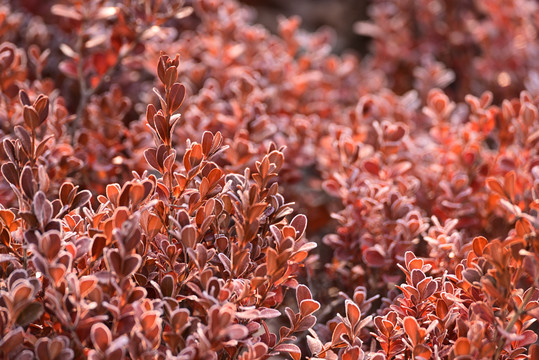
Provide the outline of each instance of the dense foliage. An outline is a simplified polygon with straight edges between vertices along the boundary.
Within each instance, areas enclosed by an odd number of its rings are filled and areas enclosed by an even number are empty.
[[[299,18],[280,19],[277,35],[253,23],[253,12],[233,0],[153,1],[146,0],[48,1],[20,0],[0,4],[0,158],[0,359],[265,359],[283,356],[299,359],[538,359],[539,291],[539,5],[533,0],[385,0],[372,2],[369,21],[357,23],[354,30],[373,39],[368,56],[332,53],[332,31],[301,32]]]

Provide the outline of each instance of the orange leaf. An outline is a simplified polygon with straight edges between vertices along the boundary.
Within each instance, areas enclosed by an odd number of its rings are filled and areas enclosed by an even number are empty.
[[[346,300],[345,304],[346,308],[346,313],[347,317],[349,320],[352,328],[356,327],[355,326],[359,321],[361,316],[361,312],[359,308],[356,304],[349,300]]]
[[[472,246],[474,253],[478,256],[482,256],[484,247],[487,245],[488,241],[485,237],[481,236],[480,236],[473,238]]]
[[[419,357],[426,360],[431,358],[432,352],[426,345],[420,344],[415,347],[413,352],[414,356],[415,357]]]
[[[488,178],[486,181],[486,183],[490,190],[501,196],[505,198],[506,196],[504,190],[502,186],[498,180],[494,178]]]
[[[421,339],[420,338],[419,330],[419,326],[416,319],[410,316],[408,316],[404,318],[403,323],[404,329],[411,341],[413,346],[415,346],[420,343]]]
[[[470,354],[471,346],[470,341],[466,338],[462,338],[462,337],[457,339],[454,345],[454,352],[456,356],[462,355],[466,355]]]
[[[301,302],[300,307],[300,312],[302,316],[306,316],[311,314],[318,310],[320,307],[320,303],[314,300],[306,299]]]
[[[514,198],[515,192],[515,188],[516,176],[515,171],[510,171],[510,172],[506,174],[504,178],[505,182],[505,184],[504,188],[510,199],[513,200]]]

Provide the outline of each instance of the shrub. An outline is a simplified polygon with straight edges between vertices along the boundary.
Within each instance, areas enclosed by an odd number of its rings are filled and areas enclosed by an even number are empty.
[[[534,37],[539,27],[532,2],[373,1],[370,21],[359,23],[356,30],[374,38],[369,55],[364,60],[353,54],[333,55],[331,31],[302,32],[299,18],[281,19],[277,35],[252,22],[253,12],[232,0],[206,0],[157,2],[123,1],[13,2],[0,6],[0,154],[3,179],[0,183],[0,355],[7,359],[263,359],[283,356],[318,359],[533,359],[537,357],[539,218],[539,98]]]

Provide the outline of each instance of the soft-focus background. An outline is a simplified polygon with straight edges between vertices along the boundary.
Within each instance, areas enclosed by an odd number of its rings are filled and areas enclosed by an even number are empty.
[[[312,32],[322,27],[330,27],[335,34],[335,51],[340,52],[346,49],[353,49],[363,54],[367,51],[368,39],[355,33],[353,30],[355,22],[360,21],[368,20],[367,8],[372,1],[364,0],[255,0],[242,0],[242,2],[251,6],[257,10],[257,14],[256,21],[264,25],[273,31],[277,30],[278,24],[277,20],[279,16],[300,16],[302,20],[302,28]]]

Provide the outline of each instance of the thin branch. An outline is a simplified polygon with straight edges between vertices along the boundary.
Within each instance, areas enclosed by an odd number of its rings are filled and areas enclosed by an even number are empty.
[[[510,332],[520,317],[525,311],[526,306],[531,299],[535,291],[535,287],[532,287],[528,292],[525,297],[508,324],[505,329],[506,332]],[[494,359],[498,359],[500,356],[504,346],[505,342],[503,335],[499,339],[497,346],[496,355],[495,353]]]
[[[138,33],[136,37],[128,46],[125,50],[119,53],[114,64],[107,69],[106,73],[101,76],[98,83],[95,87],[88,87],[86,81],[83,71],[83,67],[84,63],[82,57],[84,49],[84,44],[82,41],[82,36],[79,37],[79,42],[78,46],[79,52],[79,62],[77,67],[78,79],[79,80],[81,97],[77,107],[76,116],[71,126],[71,143],[74,147],[76,130],[80,127],[83,115],[89,100],[113,74],[119,67],[125,58],[132,54],[138,42]]]

